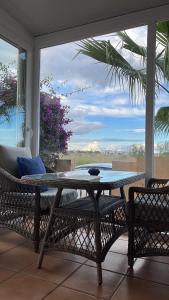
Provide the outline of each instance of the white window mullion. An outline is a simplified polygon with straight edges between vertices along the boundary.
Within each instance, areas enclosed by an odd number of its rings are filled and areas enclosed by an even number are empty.
[[[154,110],[155,102],[154,104],[155,98],[155,66],[156,44],[156,23],[149,24],[148,27],[147,50],[147,81],[146,102],[146,124],[145,129],[146,127],[145,142],[145,163],[146,181],[153,176],[154,172]]]
[[[32,143],[32,154],[34,155],[38,155],[39,153],[39,145],[40,125],[40,49],[39,49],[35,47],[33,55],[33,85],[32,83],[33,89],[33,93],[32,112],[32,126],[33,130]]]

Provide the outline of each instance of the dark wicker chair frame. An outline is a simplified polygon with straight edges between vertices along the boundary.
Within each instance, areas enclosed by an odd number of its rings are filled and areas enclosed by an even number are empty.
[[[72,203],[64,206],[65,207],[59,207],[60,196],[63,189],[59,189],[55,205],[51,212],[50,219],[41,250],[38,266],[40,268],[43,260],[44,250],[52,248],[60,251],[64,251],[83,256],[96,262],[97,266],[98,284],[102,284],[102,270],[101,263],[103,262],[108,251],[112,245],[120,235],[127,231],[126,212],[125,198],[104,195],[101,190],[95,192],[87,186],[86,189],[88,196],[78,199]]]
[[[33,241],[35,250],[37,252],[39,248],[39,242],[44,235],[49,217],[49,208],[43,211],[40,206],[40,193],[38,188],[35,196],[35,187],[31,187],[20,183],[20,179],[13,176],[6,171],[0,167],[0,226],[5,227],[16,232],[24,237]]]
[[[133,187],[129,189],[128,216],[129,243],[128,244],[128,262],[130,267],[132,268],[134,263],[134,258],[150,256],[165,256],[169,255],[169,186],[167,186],[168,179],[159,179],[151,178],[148,183],[147,188]]]

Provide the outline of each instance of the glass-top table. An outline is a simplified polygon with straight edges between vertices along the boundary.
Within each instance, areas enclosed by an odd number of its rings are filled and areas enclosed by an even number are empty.
[[[50,215],[42,245],[39,258],[38,266],[40,269],[43,259],[45,249],[52,248],[61,251],[65,251],[84,256],[96,262],[98,279],[98,284],[102,284],[102,270],[101,263],[104,261],[105,257],[111,246],[119,236],[127,230],[126,209],[126,203],[125,194],[123,188],[124,186],[135,182],[145,177],[144,173],[122,171],[104,170],[100,170],[99,176],[92,176],[88,174],[88,170],[77,169],[73,171],[65,172],[42,174],[24,176],[21,180],[22,183],[35,186],[36,187],[35,204],[35,211],[40,212],[40,186],[56,187],[57,189],[55,200],[50,211]],[[87,192],[85,197],[81,197],[76,199],[72,202],[65,205],[61,204],[61,197],[63,189],[69,189],[84,190]],[[110,195],[105,195],[102,191],[120,188],[120,196],[113,196],[110,191]],[[35,241],[39,246],[40,237],[38,229],[35,236]]]
[[[126,205],[125,194],[123,188],[124,186],[135,182],[145,177],[144,173],[122,171],[100,170],[99,176],[93,176],[89,175],[87,170],[79,170],[50,174],[25,176],[21,180],[23,183],[36,186],[36,206],[37,212],[40,199],[40,186],[44,185],[51,187],[57,187],[56,197],[51,209],[50,216],[41,249],[38,264],[40,269],[43,259],[45,249],[52,248],[56,250],[69,252],[83,256],[96,262],[97,268],[98,284],[102,284],[102,269],[101,264],[104,260],[111,246],[119,236],[127,230],[126,209]],[[62,191],[67,188],[86,190],[87,193],[85,197],[81,197],[66,205],[62,205],[61,200]],[[120,188],[121,196],[114,196],[110,193],[109,195],[104,195],[102,191],[115,189]]]
[[[145,178],[145,173],[141,172],[118,171],[106,170],[101,170],[98,176],[93,176],[88,174],[88,170],[84,170],[80,169],[81,170],[75,170],[66,172],[48,173],[44,174],[28,175],[22,177],[21,182],[27,184],[37,186],[41,186],[43,185],[51,187],[74,188],[78,189],[79,188],[83,189],[89,188],[94,190],[98,189],[105,190],[120,188],[124,186],[135,182],[141,179]]]

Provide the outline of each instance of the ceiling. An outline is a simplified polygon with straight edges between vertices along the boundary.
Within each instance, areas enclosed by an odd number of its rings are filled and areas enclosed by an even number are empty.
[[[0,0],[0,7],[10,14],[14,18],[18,21],[34,36],[38,36],[78,26],[96,21],[102,20],[113,17],[122,15],[133,12],[156,7],[167,4],[169,4],[169,0],[98,0]]]

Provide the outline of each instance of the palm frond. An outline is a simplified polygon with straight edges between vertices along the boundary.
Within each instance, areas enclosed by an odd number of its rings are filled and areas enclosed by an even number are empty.
[[[158,134],[168,135],[169,133],[169,106],[165,107],[161,107],[157,112],[155,117],[155,121],[154,125],[155,129],[155,132]]]
[[[122,41],[122,48],[124,48],[128,50],[132,53],[134,53],[140,56],[143,60],[144,63],[147,57],[147,48],[138,44],[124,31],[121,32],[118,32],[117,34],[120,38]]]
[[[157,32],[156,37],[157,35],[157,41],[164,47],[163,60],[163,67],[164,77],[168,82],[169,78],[169,21],[165,21],[163,22],[159,22],[157,25]]]
[[[108,76],[111,76],[111,81],[115,84],[118,82],[124,88],[124,80],[127,85],[128,83],[130,97],[133,102],[137,102],[139,93],[145,93],[146,87],[146,75],[144,69],[138,70],[131,66],[131,65],[115,48],[109,41],[100,41],[93,39],[89,39],[87,40],[81,41],[79,45],[80,47],[78,54],[83,54],[95,59],[99,62],[104,63],[108,69]]]
[[[164,34],[157,31],[156,34],[156,38],[158,43],[159,43],[164,47],[165,47],[167,40],[166,36]]]

